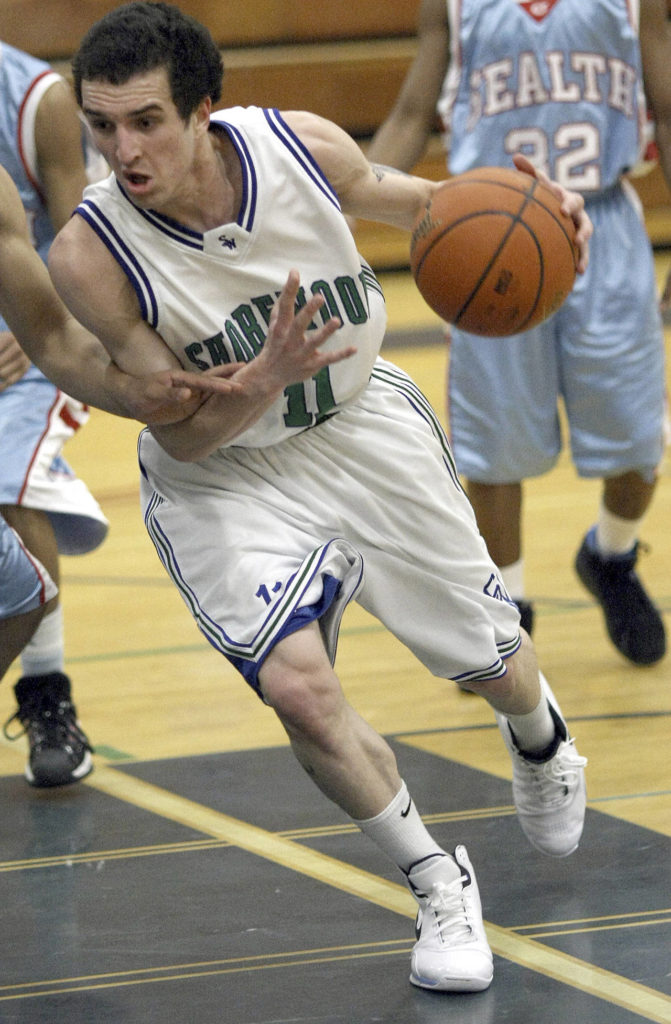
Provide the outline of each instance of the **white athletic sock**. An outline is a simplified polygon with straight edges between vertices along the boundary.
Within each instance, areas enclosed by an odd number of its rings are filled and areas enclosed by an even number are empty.
[[[23,675],[27,676],[44,675],[54,672],[62,672],[64,667],[64,637],[62,608],[59,603],[54,610],[43,617],[35,633],[21,653],[21,663]]]
[[[518,598],[525,598],[524,569],[524,559],[521,557],[515,562],[503,567],[499,567],[499,572],[509,596],[514,600]]]
[[[400,790],[387,807],[375,817],[363,820],[355,820],[356,825],[397,865],[406,876],[414,869],[440,865],[440,875],[444,878],[449,875],[448,881],[461,874],[452,857],[443,850],[432,838],[422,821],[404,781]]]
[[[556,734],[556,726],[551,714],[549,704],[545,695],[541,692],[541,698],[536,708],[531,712],[520,715],[509,715],[505,716],[511,727],[517,746],[523,753],[538,754],[550,746],[555,738]]]
[[[638,537],[642,519],[625,519],[610,512],[602,502],[600,506],[595,531],[595,543],[598,552],[605,556],[630,553]]]

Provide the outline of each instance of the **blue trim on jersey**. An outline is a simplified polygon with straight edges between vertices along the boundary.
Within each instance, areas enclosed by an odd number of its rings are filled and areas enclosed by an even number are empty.
[[[131,204],[135,210],[157,230],[183,245],[202,252],[204,248],[203,235],[197,231],[187,228],[171,218],[151,210],[143,210],[133,204],[122,188],[121,190],[125,197]]]
[[[242,199],[237,221],[238,225],[250,233],[253,228],[258,196],[258,181],[255,167],[246,140],[238,128],[227,122],[214,119],[216,124],[221,124],[227,131],[231,141],[235,148],[241,164],[242,172]]]
[[[329,201],[340,211],[341,207],[337,195],[309,151],[286,123],[277,109],[267,109],[262,110],[272,131],[304,169],[307,174]]]
[[[141,215],[158,230],[177,241],[199,251],[203,251],[203,235],[197,231],[184,226],[172,218],[153,210],[144,210],[134,204],[116,177],[115,184],[126,202],[132,207],[133,211]]]
[[[85,199],[75,210],[91,227],[108,249],[122,269],[135,290],[140,306],[142,318],[156,330],[158,322],[158,303],[148,278],[140,264],[114,227],[93,200]]]

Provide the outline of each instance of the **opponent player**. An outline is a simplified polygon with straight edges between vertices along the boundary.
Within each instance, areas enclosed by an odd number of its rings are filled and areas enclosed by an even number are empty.
[[[514,337],[485,339],[452,329],[449,366],[448,411],[455,456],[484,538],[529,631],[534,609],[526,598],[521,533],[522,481],[550,470],[561,448],[558,402],[561,398],[567,415],[573,460],[581,477],[603,478],[602,496],[596,523],[587,533],[576,557],[577,576],[600,603],[611,641],[624,656],[640,666],[658,662],[666,651],[665,626],[636,572],[641,524],[652,500],[664,437],[664,349],[651,250],[635,195],[625,176],[638,159],[646,113],[643,86],[653,111],[661,160],[667,182],[671,185],[671,76],[668,58],[671,42],[668,0],[639,0],[618,0],[543,0],[535,4],[511,0],[422,0],[418,51],[395,105],[371,143],[369,158],[409,171],[420,158],[439,114],[445,130],[450,170],[455,174],[479,165],[510,165],[511,153],[520,151],[566,186],[582,192],[595,227],[591,265],[559,312],[539,328]]]
[[[68,314],[54,292],[45,266],[34,249],[28,233],[25,214],[17,191],[6,171],[0,167],[0,311],[13,333],[5,336],[6,371],[21,380],[28,361],[14,338],[18,338],[37,366],[58,386],[67,386],[81,402],[98,406],[114,414],[136,418],[144,422],[169,422],[193,412],[207,390],[235,390],[235,386],[219,376],[167,373],[141,379],[122,374],[112,365],[101,344]],[[57,588],[46,569],[0,515],[0,679],[29,643],[57,596]],[[27,771],[39,785],[73,777],[73,755],[84,744],[74,708],[69,700],[60,700],[29,720],[31,756]],[[3,442],[2,457],[3,472],[12,458],[12,445]],[[37,380],[34,368],[30,379]],[[56,388],[46,384],[57,395]]]
[[[3,453],[0,474],[0,511],[59,586],[60,555],[86,553],[96,548],[105,538],[109,523],[83,481],[77,479],[62,455],[63,446],[88,418],[87,409],[48,381],[37,367],[29,366],[22,375],[16,364],[17,346],[5,323],[0,319],[0,447]],[[44,260],[54,233],[69,218],[87,183],[82,142],[82,129],[69,85],[46,64],[1,42],[0,55],[0,161],[17,186],[26,211],[35,247]],[[5,725],[5,735],[12,739],[27,734],[29,751],[25,774],[32,786],[51,786],[75,782],[87,775],[92,768],[91,747],[86,735],[77,724],[69,677],[64,673],[64,642],[62,609],[58,594],[51,598],[36,632],[20,654],[23,674],[14,687],[19,709]]]
[[[56,595],[56,586],[42,565],[28,552],[18,536],[0,515],[0,681],[14,660],[29,641],[43,616],[46,602]]]
[[[74,60],[75,84],[85,117],[114,174],[91,189],[52,247],[49,266],[57,286],[77,317],[95,331],[119,366],[132,374],[187,365],[202,370],[237,359],[245,363],[233,376],[242,393],[208,398],[191,418],[142,433],[140,451],[145,521],[162,561],[206,636],[281,719],[297,758],[318,785],[398,864],[419,904],[419,937],[412,956],[412,983],[433,989],[472,990],[486,988],[492,978],[492,958],[483,927],[475,874],[463,845],[448,854],[431,839],[401,779],[390,747],[348,704],[332,667],[342,609],[354,597],[398,635],[437,676],[466,680],[491,703],[513,761],[520,823],[533,844],[550,855],[568,855],[580,841],[585,805],[583,765],[526,636],[520,636],[518,610],[504,593],[457,478],[448,444],[430,407],[408,376],[378,357],[386,320],[380,286],[357,252],[342,211],[409,228],[435,187],[431,182],[371,168],[352,139],[334,125],[308,113],[242,108],[211,113],[220,95],[222,66],[218,49],[204,28],[168,4],[137,2],[118,7],[89,30]],[[565,209],[575,220],[584,263],[591,227],[577,195],[559,190]]]

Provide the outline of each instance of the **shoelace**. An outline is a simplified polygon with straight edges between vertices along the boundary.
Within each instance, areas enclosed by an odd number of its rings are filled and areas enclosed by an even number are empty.
[[[73,740],[88,747],[87,739],[76,724],[73,705],[68,701],[62,701],[57,704],[37,704],[21,707],[7,720],[3,727],[3,734],[9,741],[15,741],[30,731],[33,745],[52,745],[59,746],[66,740]],[[9,728],[16,719],[21,723],[21,730],[10,733]]]
[[[439,935],[444,941],[470,939],[473,933],[469,920],[467,903],[464,891],[464,884],[470,880],[466,874],[448,884],[440,882],[435,884],[431,895],[427,903],[426,910],[432,911],[435,916],[435,925]]]
[[[577,753],[574,746],[574,738],[562,743],[554,757],[547,762],[537,765],[527,761],[525,765],[535,786],[537,798],[540,792],[540,798],[546,806],[561,805],[579,777],[579,770],[587,764],[587,759]]]

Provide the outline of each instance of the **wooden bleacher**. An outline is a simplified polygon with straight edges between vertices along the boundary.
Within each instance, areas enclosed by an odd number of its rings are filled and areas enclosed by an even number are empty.
[[[287,109],[309,109],[334,121],[364,144],[392,106],[416,48],[414,35],[420,0],[398,0],[382,6],[377,0],[331,0],[331,4],[317,4],[312,0],[227,0],[226,4],[203,0],[182,0],[179,6],[207,26],[225,54],[224,106],[255,104]],[[50,61],[64,71],[83,34],[102,14],[121,5],[113,0],[2,0],[0,7],[0,39]],[[658,168],[634,182],[643,204],[653,244],[671,246],[671,198]],[[356,235],[362,253],[378,269],[407,266],[407,238],[403,232],[361,222]],[[416,172],[438,180],[446,175],[441,141],[435,136]]]

